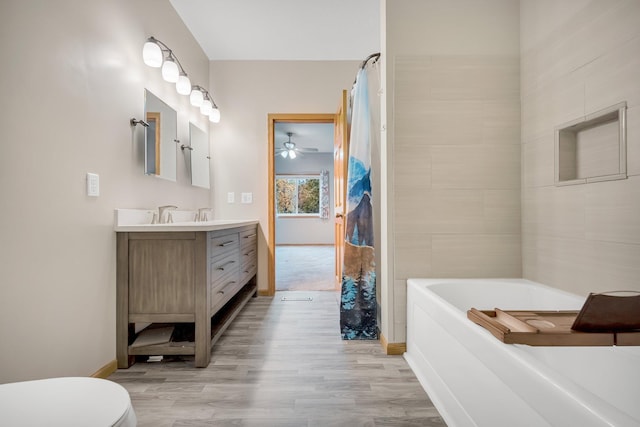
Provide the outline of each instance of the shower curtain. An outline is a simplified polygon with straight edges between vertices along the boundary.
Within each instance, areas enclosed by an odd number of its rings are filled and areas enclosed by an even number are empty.
[[[346,340],[367,339],[377,339],[376,310],[376,286],[373,213],[371,182],[371,116],[369,108],[369,99],[367,73],[364,66],[358,72],[353,94],[351,127],[347,179],[347,197],[345,221],[345,243],[340,312],[341,337]]]

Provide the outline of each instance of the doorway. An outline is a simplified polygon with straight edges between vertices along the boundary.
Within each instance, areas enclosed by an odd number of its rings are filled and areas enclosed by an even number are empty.
[[[277,290],[335,290],[335,264],[333,211],[333,147],[335,114],[270,114],[269,119],[269,273],[268,294],[273,296]]]

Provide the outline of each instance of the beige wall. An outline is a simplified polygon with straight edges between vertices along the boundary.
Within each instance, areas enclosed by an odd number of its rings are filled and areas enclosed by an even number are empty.
[[[210,80],[215,99],[222,112],[222,120],[212,132],[212,183],[214,212],[217,218],[257,218],[260,223],[258,287],[262,290],[267,290],[268,187],[268,157],[273,155],[268,152],[267,119],[269,113],[336,113],[339,104],[342,91],[351,87],[356,74],[359,61],[211,61]],[[253,192],[253,204],[227,204],[227,192],[235,192],[237,200],[240,192]]]
[[[578,0],[569,2],[522,0],[521,5],[522,188],[523,272],[525,277],[582,295],[592,291],[623,289],[640,289],[640,123],[640,4],[637,0],[596,1]],[[554,128],[568,121],[579,118],[622,101],[627,101],[627,161],[628,179],[624,180],[560,187],[554,187]]]
[[[115,234],[112,229],[114,208],[147,208],[169,203],[192,208],[210,205],[210,191],[191,187],[184,155],[178,150],[177,183],[143,176],[141,128],[130,129],[129,118],[142,118],[145,86],[178,110],[178,138],[188,142],[190,119],[206,130],[209,123],[169,84],[160,79],[160,71],[143,65],[141,51],[145,38],[152,34],[172,47],[194,82],[207,86],[209,61],[167,1],[146,0],[82,1],[9,0],[0,2],[0,52],[4,62],[0,87],[2,151],[0,158],[0,196],[2,200],[0,231],[0,382],[59,376],[89,375],[115,358]],[[86,172],[94,172],[100,175],[100,198],[86,197]]]
[[[389,192],[386,206],[386,260],[389,269],[383,273],[383,293],[385,297],[382,329],[389,342],[403,342],[406,338],[406,279],[412,277],[521,277],[520,238],[520,126],[519,91],[519,2],[509,0],[463,1],[429,0],[398,1],[388,0],[386,5],[386,133],[386,184]]]

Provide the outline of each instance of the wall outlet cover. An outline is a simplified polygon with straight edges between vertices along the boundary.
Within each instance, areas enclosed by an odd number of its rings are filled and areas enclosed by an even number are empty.
[[[250,192],[246,192],[248,193],[242,193],[241,196],[241,202],[245,204],[249,204],[252,203],[252,193]]]
[[[235,201],[235,193],[233,192],[228,192],[227,197],[227,202],[230,203],[234,203]]]
[[[98,197],[99,195],[99,175],[94,173],[87,173],[86,177],[87,183],[87,195],[93,197]]]

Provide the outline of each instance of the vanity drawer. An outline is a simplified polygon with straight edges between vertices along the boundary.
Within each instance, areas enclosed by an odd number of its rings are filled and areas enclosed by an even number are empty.
[[[255,247],[257,243],[257,229],[254,228],[254,229],[243,231],[239,233],[239,238],[241,247],[245,247],[251,245]]]
[[[213,287],[217,285],[219,281],[230,274],[238,271],[240,267],[239,254],[237,250],[234,251],[225,256],[220,257],[210,262],[210,282]]]
[[[212,235],[209,240],[209,255],[210,259],[217,257],[224,254],[239,249],[239,236],[237,232],[232,234],[220,235]]]
[[[240,265],[240,273],[241,281],[244,285],[252,276],[256,274],[257,268],[257,259],[256,250],[255,246],[248,246],[241,249],[240,256],[241,260]]]
[[[240,281],[241,283],[246,284],[257,272],[257,262],[253,262],[255,263],[252,263],[242,267],[240,273],[241,278]]]
[[[234,296],[241,287],[241,286],[238,280],[238,275],[236,271],[236,274],[229,277],[224,280],[219,286],[212,290],[211,299],[211,310],[212,314],[214,313],[221,307],[230,299]]]

